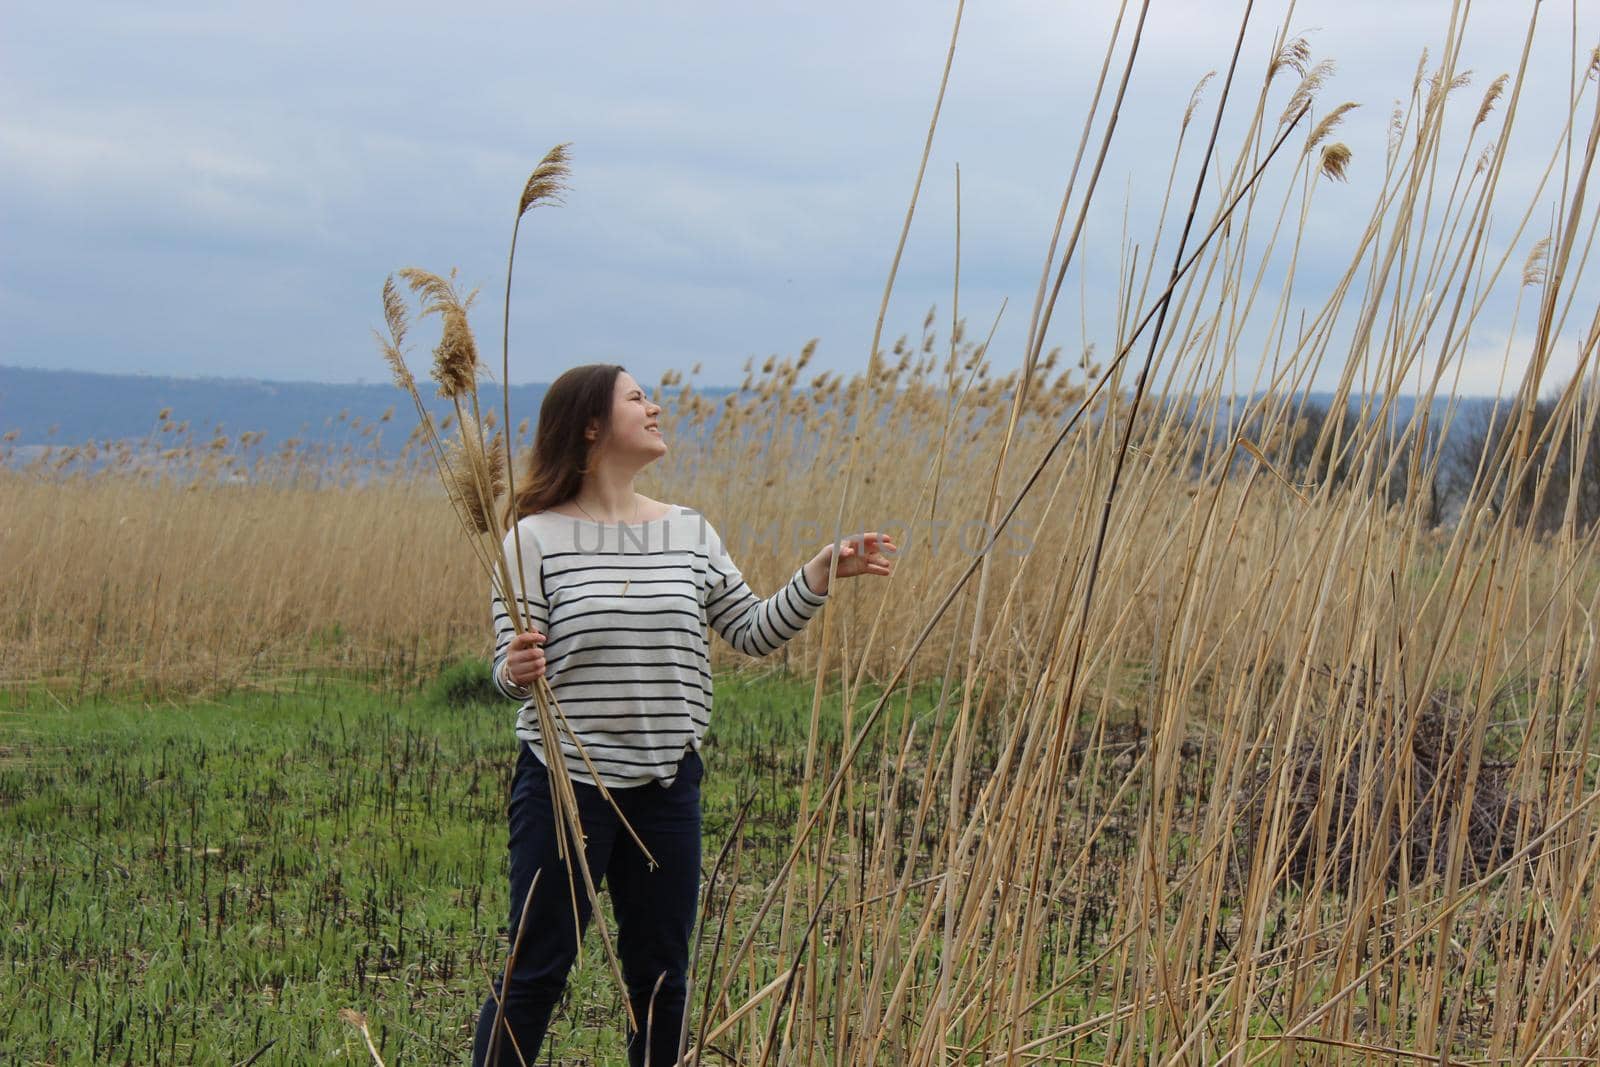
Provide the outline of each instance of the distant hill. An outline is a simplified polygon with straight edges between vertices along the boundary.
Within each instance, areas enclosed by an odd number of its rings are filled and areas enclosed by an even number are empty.
[[[381,429],[385,452],[397,452],[416,423],[415,412],[405,394],[392,384],[354,385],[102,374],[17,368],[0,366],[0,432],[17,431],[17,445],[68,445],[90,441],[144,439],[156,429],[159,411],[170,409],[172,420],[187,422],[196,436],[209,435],[219,424],[230,437],[248,431],[263,433],[268,448],[293,438],[305,441],[346,440],[351,420],[374,424],[392,407],[393,419]],[[513,421],[535,420],[547,386],[543,383],[511,387]],[[421,389],[438,418],[450,409],[434,397],[431,382]],[[486,384],[482,396],[498,409],[501,401],[498,386]]]
[[[264,434],[263,448],[269,450],[292,438],[307,443],[342,443],[353,439],[350,424],[371,425],[393,408],[393,420],[380,428],[383,454],[396,455],[417,421],[406,395],[391,383],[350,385],[207,378],[181,378],[43,370],[0,366],[0,434],[17,431],[17,446],[72,445],[89,441],[146,439],[157,427],[159,411],[170,409],[172,420],[187,422],[198,440],[211,435],[219,425],[231,438],[249,430]],[[548,384],[538,383],[511,387],[512,421],[535,420]],[[432,382],[420,383],[431,410],[441,419],[451,409],[435,397]],[[483,404],[498,411],[501,403],[498,385],[483,383]],[[1408,420],[1415,405],[1411,398],[1400,398],[1394,414],[1400,423]],[[726,388],[702,388],[700,393],[717,398],[733,391]],[[1313,393],[1311,402],[1326,405],[1328,396]]]

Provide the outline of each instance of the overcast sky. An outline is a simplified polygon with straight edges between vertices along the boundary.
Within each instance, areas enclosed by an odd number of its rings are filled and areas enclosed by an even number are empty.
[[[955,3],[484,4],[116,3],[8,6],[0,61],[0,363],[47,368],[346,382],[387,378],[372,340],[383,277],[406,264],[460,272],[484,290],[475,324],[482,347],[497,354],[504,259],[516,200],[531,165],[555,142],[572,141],[572,188],[563,207],[536,210],[524,227],[512,316],[512,380],[545,382],[571,363],[615,359],[646,383],[699,361],[703,384],[737,384],[746,358],[793,352],[816,336],[818,370],[863,366],[947,47]],[[973,0],[967,8],[941,123],[886,332],[916,332],[931,304],[949,314],[956,163],[962,173],[963,311],[980,332],[1010,298],[992,356],[998,371],[1015,367],[1050,228],[1106,44],[1114,4]],[[1124,209],[1133,241],[1152,233],[1178,120],[1197,80],[1227,63],[1243,2],[1155,0],[1082,260],[1052,337],[1075,351],[1085,333],[1105,351]],[[1346,99],[1362,103],[1338,135],[1354,152],[1349,183],[1317,189],[1300,305],[1349,261],[1349,220],[1365,218],[1376,193],[1391,107],[1407,93],[1423,47],[1438,55],[1450,13],[1443,0],[1302,1],[1286,21],[1339,67],[1319,97],[1318,114]],[[1495,218],[1495,233],[1510,233],[1560,132],[1576,18],[1582,56],[1596,43],[1600,11],[1547,2]],[[1468,123],[1493,75],[1515,69],[1531,4],[1504,0],[1473,11],[1463,63],[1475,76],[1454,107]],[[1507,339],[1506,307],[1498,305],[1475,334],[1463,392],[1492,390]],[[1257,3],[1239,78],[1252,100],[1286,4]],[[1552,190],[1512,257],[1514,272],[1549,220]],[[1572,316],[1588,323],[1598,291],[1589,271]],[[1202,103],[1200,127],[1208,124],[1220,77]]]

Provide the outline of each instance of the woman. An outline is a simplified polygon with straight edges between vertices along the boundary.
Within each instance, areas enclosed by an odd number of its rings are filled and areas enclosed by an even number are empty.
[[[542,403],[533,448],[506,518],[518,527],[504,542],[531,629],[518,636],[498,590],[492,599],[496,631],[494,675],[499,690],[522,703],[516,725],[519,753],[509,804],[510,934],[523,930],[507,986],[495,1064],[534,1063],[591,910],[582,878],[557,857],[555,822],[531,685],[545,675],[565,716],[616,807],[602,797],[570,736],[556,738],[573,782],[586,841],[585,859],[596,886],[606,883],[616,921],[618,954],[638,1031],[628,1033],[629,1063],[665,1067],[676,1062],[683,1019],[690,945],[700,874],[700,746],[713,704],[707,625],[746,655],[768,655],[797,634],[826,602],[833,545],[823,546],[776,594],[762,601],[748,588],[717,533],[696,511],[643,497],[633,486],[639,471],[668,452],[657,422],[661,410],[620,365],[586,365],[567,371],[552,384]],[[867,533],[841,544],[837,575],[891,574],[892,538]],[[487,1064],[498,1004],[492,995],[481,1008],[473,1064]],[[618,809],[656,863],[653,869],[617,816]],[[580,926],[574,929],[572,893],[576,892]]]

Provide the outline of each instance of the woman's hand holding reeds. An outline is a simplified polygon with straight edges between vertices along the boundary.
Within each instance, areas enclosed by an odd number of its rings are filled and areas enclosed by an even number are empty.
[[[845,578],[866,574],[886,576],[892,573],[893,563],[892,556],[899,552],[891,536],[870,530],[839,541],[839,559],[836,572],[838,577]],[[806,579],[812,590],[820,595],[827,595],[829,584],[828,578],[834,545],[830,541],[804,566]]]
[[[545,635],[533,630],[514,635],[507,651],[505,671],[510,680],[518,686],[526,687],[545,674],[546,664],[545,654],[542,646],[546,640]]]

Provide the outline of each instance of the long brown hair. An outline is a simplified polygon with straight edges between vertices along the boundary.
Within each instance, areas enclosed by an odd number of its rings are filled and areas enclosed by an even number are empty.
[[[579,493],[591,451],[608,436],[616,381],[625,368],[615,364],[589,364],[568,369],[551,384],[542,401],[533,446],[516,472],[516,491],[503,516],[503,527],[507,530],[520,519],[573,499]],[[591,423],[599,423],[599,434],[593,443],[584,434]]]

